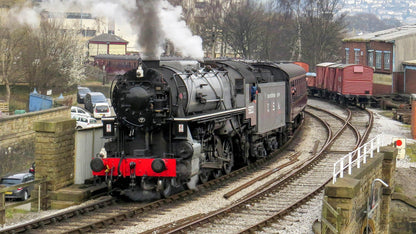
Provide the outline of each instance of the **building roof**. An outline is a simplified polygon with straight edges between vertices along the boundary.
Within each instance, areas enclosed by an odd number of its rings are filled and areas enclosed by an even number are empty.
[[[403,61],[404,66],[405,65],[412,66],[416,66],[416,60],[406,60],[408,61]]]
[[[395,40],[404,37],[414,35],[416,35],[416,24],[411,24],[413,25],[407,25],[395,28],[388,29],[376,32],[370,33],[365,34],[352,37],[343,39],[343,42],[355,41],[353,42],[361,41],[363,42],[372,41],[392,42]]]
[[[127,43],[129,42],[113,34],[110,34],[106,33],[108,34],[102,34],[95,37],[89,40],[90,44],[92,42],[113,42],[129,44]]]

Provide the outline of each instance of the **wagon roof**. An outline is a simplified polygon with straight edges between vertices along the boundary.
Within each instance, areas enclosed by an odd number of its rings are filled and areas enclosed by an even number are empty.
[[[354,66],[359,66],[363,67],[372,68],[370,67],[365,65],[357,64],[339,64],[338,68],[339,67],[340,68],[344,68]]]
[[[327,67],[331,65],[336,64],[332,62],[322,62],[324,63],[320,63],[315,66],[323,67]]]

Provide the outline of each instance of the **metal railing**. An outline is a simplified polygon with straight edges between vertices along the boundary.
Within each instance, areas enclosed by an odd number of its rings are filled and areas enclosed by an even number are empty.
[[[48,200],[47,202],[48,196],[47,192],[48,190],[48,183],[50,182],[44,179],[40,180],[36,180],[29,182],[4,188],[0,186],[0,229],[4,226],[6,219],[6,209],[10,209],[21,205],[37,201],[38,213],[42,209],[43,211],[47,209]],[[36,193],[32,193],[32,195],[38,195],[23,201],[17,202],[6,206],[5,197],[5,193],[21,187],[29,186],[34,184]]]
[[[355,150],[349,153],[334,163],[333,174],[333,182],[335,184],[338,174],[340,178],[343,178],[345,169],[349,168],[348,169],[348,174],[351,175],[353,166],[356,165],[357,168],[360,168],[361,164],[365,164],[367,161],[367,157],[374,158],[374,151],[380,152],[380,147],[388,145],[391,142],[384,142],[382,133],[371,140]],[[355,154],[357,155],[355,160],[353,160]]]

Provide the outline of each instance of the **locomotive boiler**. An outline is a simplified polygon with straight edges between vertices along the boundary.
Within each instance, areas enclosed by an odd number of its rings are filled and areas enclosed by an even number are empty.
[[[201,62],[186,60],[173,60],[169,61],[144,61],[139,64],[138,68],[116,77],[112,89],[111,100],[116,116],[103,119],[103,135],[109,139],[100,154],[91,161],[93,175],[105,181],[111,193],[124,195],[133,200],[148,200],[166,197],[185,186],[193,189],[198,183],[230,173],[234,168],[263,157],[283,144],[302,120],[304,108],[306,104],[306,88],[305,71],[299,66],[292,64],[258,63],[226,60]]]

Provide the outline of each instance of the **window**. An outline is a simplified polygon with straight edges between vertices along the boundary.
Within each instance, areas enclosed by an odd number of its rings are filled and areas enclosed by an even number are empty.
[[[354,63],[356,64],[360,64],[360,49],[354,49]]]
[[[368,54],[367,56],[368,60],[367,63],[368,63],[367,65],[372,67],[373,65],[374,67],[374,50],[368,50]]]
[[[242,79],[236,79],[235,82],[236,93],[239,94],[244,94],[244,80]]]
[[[345,63],[348,64],[349,62],[349,48],[345,48]]]
[[[384,51],[384,70],[390,70],[390,56],[391,52],[389,51]]]
[[[376,64],[375,68],[377,69],[381,69],[381,63],[382,51],[376,51]]]
[[[66,18],[71,19],[92,19],[92,14],[88,13],[71,12],[67,12],[66,14]]]

